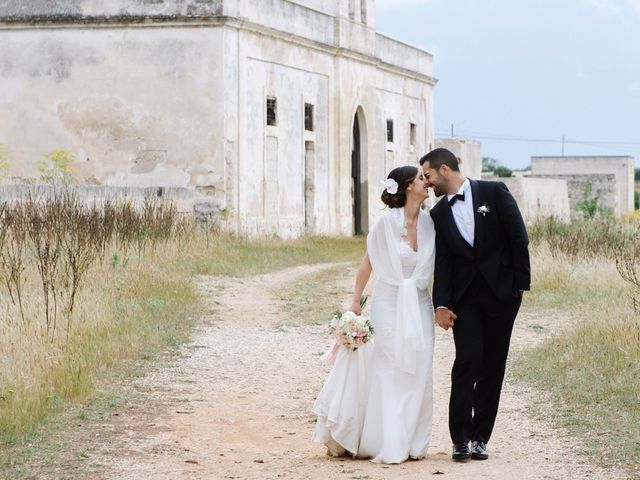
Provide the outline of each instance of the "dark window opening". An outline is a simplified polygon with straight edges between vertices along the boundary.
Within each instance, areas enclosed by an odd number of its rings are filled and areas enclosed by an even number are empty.
[[[410,145],[415,146],[416,144],[416,124],[414,123],[410,123]]]
[[[387,142],[393,143],[394,139],[394,129],[393,120],[389,119],[387,121]]]
[[[272,126],[277,126],[277,99],[274,97],[267,97],[266,104],[267,109],[266,118],[267,125]]]
[[[314,104],[305,103],[304,112],[304,118],[305,130],[313,132],[314,130]]]

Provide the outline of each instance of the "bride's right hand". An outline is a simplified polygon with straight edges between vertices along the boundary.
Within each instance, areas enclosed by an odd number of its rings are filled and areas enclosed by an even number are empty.
[[[349,311],[351,311],[357,315],[361,315],[362,311],[362,308],[361,308],[359,303],[354,303],[349,309]]]

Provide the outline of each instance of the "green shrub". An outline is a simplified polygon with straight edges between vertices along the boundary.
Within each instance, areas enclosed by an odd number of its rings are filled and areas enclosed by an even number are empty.
[[[47,160],[40,161],[37,168],[40,173],[40,180],[46,183],[56,184],[61,183],[65,184],[72,183],[74,179],[72,171],[72,164],[77,160],[68,148],[58,148],[46,154]]]
[[[507,167],[503,166],[499,166],[495,168],[494,172],[496,176],[500,177],[504,177],[508,178],[513,176],[513,171]]]

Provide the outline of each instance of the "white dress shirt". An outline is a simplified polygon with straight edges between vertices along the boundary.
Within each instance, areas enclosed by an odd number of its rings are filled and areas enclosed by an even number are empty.
[[[458,199],[451,208],[454,221],[463,239],[472,247],[474,243],[475,226],[472,193],[470,182],[468,178],[465,178],[465,181],[456,194],[464,194],[466,200],[462,201]],[[452,194],[447,196],[447,201],[449,201],[455,196]],[[448,308],[444,306],[439,306],[435,309]]]
[[[461,235],[470,246],[474,246],[474,240],[475,226],[472,194],[470,182],[466,177],[464,182],[457,193],[458,194],[464,194],[466,200],[462,201],[458,199],[451,208],[455,223]],[[447,195],[447,201],[450,201],[455,195]]]

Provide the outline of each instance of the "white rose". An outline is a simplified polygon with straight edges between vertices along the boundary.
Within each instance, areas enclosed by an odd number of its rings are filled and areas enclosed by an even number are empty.
[[[354,312],[348,311],[346,311],[342,316],[342,320],[346,322],[353,320],[356,316]]]

